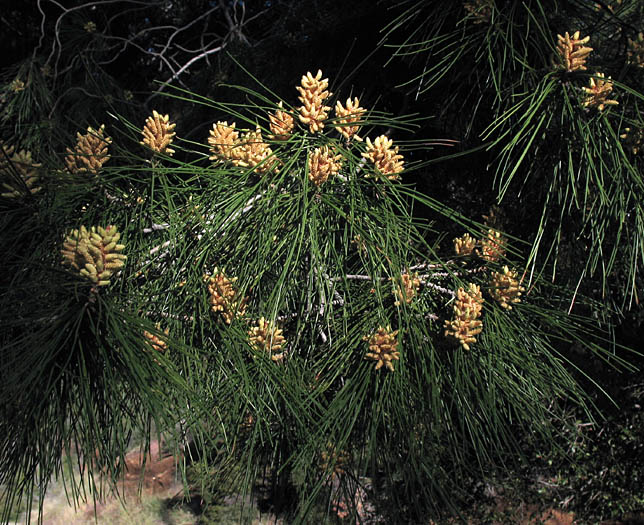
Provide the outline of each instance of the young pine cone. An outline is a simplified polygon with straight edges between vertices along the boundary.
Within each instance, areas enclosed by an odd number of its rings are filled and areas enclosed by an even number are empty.
[[[89,231],[83,225],[81,228],[72,230],[66,237],[61,252],[63,256],[63,263],[77,270],[79,274],[97,286],[108,286],[111,276],[125,264],[126,256],[120,253],[126,247],[122,244],[117,244],[120,235],[115,226],[99,227],[92,227]]]

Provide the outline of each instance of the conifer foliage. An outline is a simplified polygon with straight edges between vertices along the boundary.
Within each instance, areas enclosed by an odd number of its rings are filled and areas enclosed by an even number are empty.
[[[483,163],[462,176],[475,178],[492,187],[494,200],[514,222],[503,227],[532,245],[529,255],[530,271],[550,274],[552,280],[567,284],[623,310],[638,303],[639,276],[637,268],[642,266],[642,194],[641,157],[637,146],[643,123],[642,104],[641,30],[644,6],[636,0],[603,3],[582,0],[552,1],[536,0],[520,3],[498,0],[480,0],[468,2],[420,2],[412,7],[406,2],[394,2],[400,9],[397,17],[389,26],[385,44],[394,48],[394,55],[411,63],[418,75],[405,81],[420,96],[431,97],[447,91],[451,94],[441,99],[439,119],[441,131],[461,143],[464,155],[484,150]],[[470,112],[460,112],[462,107],[472,107]],[[426,19],[437,21],[424,25]]]
[[[486,474],[518,457],[521,434],[552,441],[560,403],[590,412],[585,395],[572,374],[561,341],[572,342],[610,365],[622,364],[600,337],[599,326],[560,308],[573,293],[541,279],[534,269],[541,237],[532,240],[534,249],[524,257],[519,240],[506,234],[490,216],[485,225],[416,190],[410,178],[429,167],[416,159],[423,140],[399,141],[397,134],[411,135],[419,128],[412,118],[385,114],[345,88],[330,92],[336,80],[306,71],[283,101],[248,73],[244,104],[217,101],[181,87],[163,86],[174,108],[196,105],[217,116],[199,138],[170,112],[136,115],[137,121],[116,113],[94,114],[53,147],[49,141],[30,153],[20,143],[26,135],[34,145],[34,132],[5,118],[2,130],[0,220],[6,259],[0,282],[0,397],[0,480],[13,502],[44,493],[51,477],[62,472],[62,461],[74,451],[84,476],[100,472],[111,489],[120,474],[120,461],[135,434],[148,440],[152,429],[172,436],[179,450],[200,450],[194,462],[212,463],[207,483],[246,493],[268,486],[274,508],[295,522],[309,523],[314,512],[343,505],[351,519],[359,519],[360,494],[367,494],[380,515],[411,523],[458,497],[462,478]],[[618,87],[635,99],[642,95],[607,76],[585,74],[588,41],[570,27],[561,39],[546,30],[546,13],[532,10],[530,38],[514,39],[531,60],[540,37],[560,58],[540,55],[543,75],[516,72],[527,60],[496,67],[489,83],[504,90],[487,135],[499,158],[498,184],[504,196],[522,168],[546,164],[556,175],[551,191],[571,188],[561,196],[559,212],[582,201],[574,179],[568,187],[558,177],[575,175],[548,151],[544,161],[524,160],[531,143],[553,137],[555,123],[540,104],[561,104],[566,131],[592,125],[620,144],[620,132],[631,138],[639,127],[633,108],[615,124],[611,112],[631,107],[628,97],[611,98]],[[500,12],[493,2],[451,3],[447,11],[476,35],[459,46],[472,50],[477,38],[505,38],[493,23],[512,31],[520,11]],[[607,162],[626,159],[618,174],[636,218],[640,208],[632,199],[638,179],[630,152],[619,146]],[[620,211],[598,195],[585,203],[602,211],[581,225],[592,235],[596,217],[613,220]],[[584,147],[603,151],[606,141],[584,142],[564,133],[573,158],[587,167]],[[444,50],[437,66],[418,79],[424,88],[448,72],[457,60]],[[640,230],[634,229],[617,249],[632,253]],[[35,87],[6,84],[2,95],[10,98]],[[83,478],[67,480],[74,498],[82,497]],[[590,168],[586,183],[598,184],[605,168]],[[432,221],[412,213],[420,205],[431,212]],[[505,76],[506,67],[534,89]],[[551,208],[545,207],[542,231],[549,225]],[[398,24],[416,19],[407,12]]]

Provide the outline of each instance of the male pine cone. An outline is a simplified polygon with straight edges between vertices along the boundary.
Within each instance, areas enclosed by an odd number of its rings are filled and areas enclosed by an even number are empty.
[[[81,228],[72,230],[65,239],[61,253],[64,259],[63,263],[77,270],[80,275],[98,286],[107,286],[110,282],[110,277],[125,264],[126,256],[120,253],[126,247],[122,244],[117,244],[120,235],[115,226],[99,227],[93,227],[89,231],[82,225]]]

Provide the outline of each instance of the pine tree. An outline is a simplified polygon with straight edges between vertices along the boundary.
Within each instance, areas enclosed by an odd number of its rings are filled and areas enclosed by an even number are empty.
[[[110,490],[121,473],[123,455],[137,435],[147,444],[153,431],[172,436],[179,449],[197,449],[193,461],[203,467],[204,483],[250,493],[266,479],[276,507],[296,522],[308,522],[317,510],[344,507],[351,518],[357,518],[366,493],[380,514],[414,523],[462,496],[463,479],[488,475],[519,460],[528,439],[555,446],[563,407],[574,406],[592,418],[595,414],[566,351],[570,342],[611,366],[628,366],[607,342],[601,324],[580,314],[605,309],[570,285],[600,267],[610,286],[611,263],[629,278],[619,282],[620,305],[636,291],[634,264],[615,265],[639,257],[638,145],[628,142],[641,120],[634,101],[642,95],[608,68],[600,74],[583,73],[593,52],[580,25],[558,30],[563,15],[536,2],[501,7],[493,2],[437,5],[429,2],[407,9],[393,23],[388,42],[429,13],[442,17],[427,36],[414,31],[397,54],[431,52],[440,58],[413,85],[423,90],[444,82],[457,87],[442,102],[445,128],[483,133],[490,155],[501,207],[519,180],[552,180],[546,192],[532,183],[528,196],[544,208],[535,230],[518,227],[489,212],[483,223],[466,201],[458,209],[416,188],[413,177],[428,170],[422,138],[399,141],[419,131],[419,119],[378,112],[377,105],[342,88],[333,94],[323,71],[306,72],[288,98],[280,99],[251,74],[226,103],[180,87],[163,87],[176,108],[195,106],[219,116],[198,139],[171,114],[91,114],[69,135],[41,137],[24,105],[33,98],[52,111],[49,87],[32,62],[29,86],[16,76],[4,83],[1,221],[5,256],[1,295],[2,397],[0,479],[13,503],[45,492],[48,481],[74,456],[84,477],[100,472]],[[642,15],[635,5],[583,11],[610,26]],[[546,242],[570,259],[562,281],[551,282],[553,256],[541,256]],[[607,256],[599,249],[614,222],[624,216],[624,239]],[[462,129],[453,109],[478,96],[480,109]],[[564,245],[566,213],[571,215],[570,231],[589,238],[587,246]],[[637,75],[636,35],[629,48],[627,74]],[[84,478],[67,480],[73,497],[82,499]],[[580,253],[593,255],[580,274],[574,262]],[[609,170],[615,185],[602,183]],[[572,301],[585,310],[569,312]],[[612,92],[624,92],[615,106]]]
[[[492,190],[490,194],[504,216],[505,231],[531,243],[527,262],[531,272],[548,274],[551,279],[607,302],[610,308],[623,311],[638,303],[639,276],[636,267],[641,264],[641,143],[642,117],[638,107],[642,99],[642,50],[640,32],[644,11],[640,1],[622,1],[609,3],[574,0],[563,2],[533,1],[522,4],[491,0],[468,2],[417,3],[412,9],[406,2],[395,2],[401,11],[389,27],[388,44],[396,48],[394,54],[411,61],[419,75],[408,81],[421,96],[450,92],[441,100],[438,118],[442,131],[462,142],[464,155],[483,150],[477,169],[464,171],[461,178],[483,179]],[[427,17],[437,22],[430,25],[423,22]],[[472,111],[458,112],[464,106]]]

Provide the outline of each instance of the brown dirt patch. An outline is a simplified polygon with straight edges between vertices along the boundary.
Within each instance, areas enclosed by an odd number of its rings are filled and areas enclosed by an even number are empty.
[[[176,486],[176,458],[168,453],[163,453],[159,441],[150,442],[150,451],[147,457],[140,451],[132,451],[125,456],[125,474],[123,480],[118,484],[119,490],[125,495],[137,495],[140,488],[144,493],[157,494]]]

